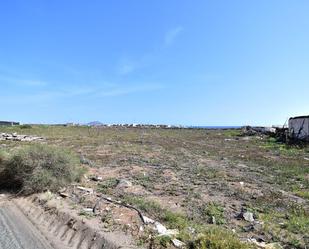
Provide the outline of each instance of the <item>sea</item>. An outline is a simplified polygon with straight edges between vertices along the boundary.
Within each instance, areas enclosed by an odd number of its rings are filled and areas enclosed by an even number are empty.
[[[195,129],[223,129],[221,130],[228,129],[239,129],[244,126],[187,126],[188,128]]]

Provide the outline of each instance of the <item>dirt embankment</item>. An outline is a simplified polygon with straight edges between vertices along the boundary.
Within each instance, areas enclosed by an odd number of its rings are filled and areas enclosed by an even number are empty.
[[[105,248],[109,249],[124,248],[136,248],[130,244],[132,240],[123,234],[117,233],[110,234],[102,233],[96,224],[90,224],[90,222],[79,217],[74,212],[70,212],[69,208],[56,200],[50,201],[43,195],[35,195],[31,197],[15,198],[11,198],[7,195],[1,194],[0,201],[0,248],[13,249],[31,248],[32,249],[67,249],[71,248],[86,249],[97,249]]]

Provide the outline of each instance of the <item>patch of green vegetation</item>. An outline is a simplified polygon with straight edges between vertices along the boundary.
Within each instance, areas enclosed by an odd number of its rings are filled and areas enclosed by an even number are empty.
[[[295,193],[295,194],[300,197],[305,199],[309,200],[309,190],[297,190],[293,192]]]
[[[146,212],[152,216],[153,217],[159,218],[163,210],[161,206],[156,202],[150,200],[146,200],[145,198],[128,195],[127,195],[123,197],[123,201],[134,206],[142,211]]]
[[[156,236],[154,240],[154,244],[156,245],[157,244],[163,247],[164,248],[166,248],[171,242],[171,237],[167,236]]]
[[[146,212],[172,229],[178,229],[180,232],[177,238],[187,243],[189,248],[196,249],[206,248],[209,249],[231,249],[254,248],[249,245],[240,241],[237,236],[225,229],[218,227],[215,225],[208,226],[200,222],[191,220],[185,215],[180,213],[176,213],[161,207],[158,203],[138,197],[130,196],[126,196],[124,200],[142,211]],[[219,205],[214,203],[210,203],[205,212],[209,215],[216,216],[218,221],[224,222],[223,213],[223,208]],[[170,238],[166,238],[163,236],[155,239],[161,246],[166,247],[170,242]],[[194,232],[190,231],[190,229],[196,231]]]
[[[22,124],[24,125],[20,125],[19,128],[22,129],[32,129],[32,126],[28,124]]]
[[[302,206],[293,204],[285,211],[278,211],[270,210],[266,213],[261,215],[261,219],[265,222],[264,227],[265,231],[269,233],[277,240],[283,241],[288,244],[290,244],[297,248],[303,248],[306,243],[304,240],[304,235],[308,233],[309,229],[309,213],[304,210]]]
[[[206,166],[207,165],[197,165],[199,166],[195,166],[193,170],[193,174],[199,179],[211,179],[220,178],[224,178],[226,177],[226,173],[215,168],[211,168]]]
[[[209,223],[213,223],[213,222],[218,225],[221,225],[226,223],[224,215],[224,207],[219,204],[214,202],[210,202],[202,207],[202,214],[206,219]]]
[[[136,183],[146,188],[147,189],[152,189],[153,187],[153,182],[150,176],[149,175],[141,174],[143,173],[139,174],[138,174],[134,176],[134,181],[135,179]]]
[[[276,151],[283,155],[290,156],[296,156],[303,152],[303,149],[296,146],[291,145],[280,142],[279,142],[275,139],[277,138],[271,137],[266,140],[265,141],[262,145],[263,148]]]
[[[25,194],[30,194],[43,191],[45,190],[56,191],[60,188],[74,181],[79,181],[86,170],[80,166],[78,157],[70,151],[58,147],[45,145],[40,145],[30,145],[15,149],[5,160],[2,160],[1,165],[3,169],[0,175],[0,188],[2,188],[19,191]]]
[[[242,135],[241,134],[241,130],[237,129],[231,129],[227,130],[224,130],[223,132],[224,136],[230,137],[234,137]]]
[[[302,206],[294,205],[294,206],[290,208],[289,212],[286,217],[287,219],[286,223],[285,221],[285,226],[288,231],[295,233],[304,234],[308,232],[309,230],[309,213],[304,210]]]
[[[97,191],[98,189],[98,191],[104,194],[109,194],[111,191],[113,189],[118,185],[119,181],[118,179],[114,178],[109,178],[107,179],[106,179],[100,183],[98,185]]]
[[[232,233],[225,229],[217,227],[213,227],[205,230],[193,241],[190,242],[189,248],[196,249],[245,249],[254,248],[254,246],[240,241],[235,234]]]
[[[93,213],[82,210],[79,212],[79,215],[84,217],[88,219],[95,217],[95,214]]]

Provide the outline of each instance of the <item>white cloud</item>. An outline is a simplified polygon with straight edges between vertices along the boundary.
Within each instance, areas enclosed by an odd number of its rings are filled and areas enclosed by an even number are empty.
[[[24,94],[22,92],[6,93],[2,95],[0,94],[0,104],[19,103],[46,103],[52,101],[71,98],[77,98],[82,97],[91,98],[114,97],[128,95],[141,92],[149,92],[159,90],[165,88],[161,85],[157,84],[132,84],[128,85],[112,84],[105,85],[104,87],[100,86],[76,86],[72,85],[61,89],[54,89],[49,91],[43,90],[37,90],[30,93]]]
[[[49,84],[45,81],[38,80],[34,79],[24,79],[20,77],[11,77],[0,75],[0,82],[9,83],[17,85],[26,86],[37,87],[41,87],[46,86]]]
[[[177,26],[179,27],[176,27],[168,31],[165,35],[164,42],[166,46],[171,45],[184,29],[182,26]]]
[[[123,86],[119,86],[109,89],[101,89],[101,90],[97,92],[96,96],[100,97],[107,96],[116,96],[127,95],[140,92],[146,92],[159,90],[165,88],[161,85],[157,84],[142,84],[144,85],[139,85]]]
[[[119,73],[123,75],[129,74],[129,73],[133,72],[136,68],[136,66],[132,63],[124,63],[120,66],[119,70]]]
[[[134,61],[126,58],[121,60],[120,61],[118,68],[118,73],[121,75],[126,75],[131,73],[137,69],[140,65],[141,64],[136,61]]]

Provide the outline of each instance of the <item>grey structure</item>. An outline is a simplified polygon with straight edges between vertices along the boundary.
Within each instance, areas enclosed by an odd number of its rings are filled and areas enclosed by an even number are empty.
[[[294,117],[289,119],[289,136],[293,139],[308,141],[309,141],[309,116],[297,116],[299,117]]]
[[[9,126],[20,125],[20,123],[19,122],[7,121],[0,121],[0,126]]]

